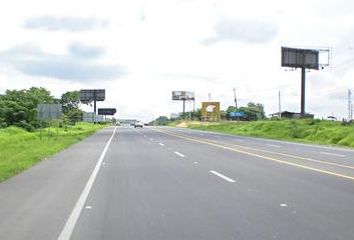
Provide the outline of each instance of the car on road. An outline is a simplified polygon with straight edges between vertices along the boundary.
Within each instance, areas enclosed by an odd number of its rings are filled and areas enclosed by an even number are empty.
[[[143,128],[144,124],[141,122],[135,122],[134,124],[134,128],[141,127],[139,128]]]

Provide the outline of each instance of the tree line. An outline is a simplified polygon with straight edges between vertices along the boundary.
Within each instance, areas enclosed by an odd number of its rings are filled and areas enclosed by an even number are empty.
[[[230,106],[225,110],[220,111],[220,116],[221,120],[233,120],[250,121],[261,120],[266,118],[265,112],[264,109],[264,105],[260,103],[249,102],[246,106],[242,106],[238,108],[234,106]],[[185,113],[180,115],[178,118],[172,119],[169,118],[165,116],[161,116],[156,119],[149,124],[154,125],[167,125],[169,122],[174,121],[191,118],[191,120],[198,120],[198,121],[202,120],[201,109],[197,109],[196,111],[189,112],[185,112]],[[231,112],[242,112],[245,114],[241,117],[232,117]]]
[[[5,93],[0,95],[0,128],[3,128],[11,126],[17,126],[25,129],[29,131],[32,131],[41,126],[41,124],[37,117],[37,104],[53,103],[62,104],[63,110],[62,122],[66,124],[73,124],[82,119],[82,112],[79,108],[80,101],[79,96],[79,91],[66,92],[58,99],[51,95],[50,91],[44,88],[31,87],[30,89],[14,90],[6,90]]]

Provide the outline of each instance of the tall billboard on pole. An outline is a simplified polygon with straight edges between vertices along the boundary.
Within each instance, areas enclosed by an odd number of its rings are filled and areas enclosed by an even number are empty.
[[[301,70],[301,117],[305,117],[306,113],[305,112],[305,89],[306,69],[310,69],[319,70],[320,68],[324,68],[324,66],[328,66],[330,64],[324,64],[320,63],[320,58],[319,56],[321,52],[328,53],[328,62],[329,60],[329,49],[303,49],[297,48],[281,47],[281,67],[300,68]]]
[[[186,91],[172,91],[172,100],[184,100],[188,101],[191,100],[195,100],[195,97],[194,92]]]
[[[185,102],[188,101],[195,101],[195,96],[194,92],[186,91],[172,91],[172,100],[177,101],[183,101],[183,117],[185,113]]]
[[[94,111],[96,114],[96,102],[99,101],[104,101],[105,99],[105,89],[84,89],[80,90],[80,101],[86,104],[87,104],[93,101],[94,103]]]

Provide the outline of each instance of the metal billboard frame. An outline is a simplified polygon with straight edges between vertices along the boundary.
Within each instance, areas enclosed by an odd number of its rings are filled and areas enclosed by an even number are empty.
[[[285,47],[281,47],[281,66],[283,67],[298,68],[303,68],[319,70],[320,66],[319,59],[319,55],[320,51],[319,50],[309,49],[302,49]]]
[[[95,100],[98,101],[104,101],[105,99],[105,89],[84,89],[80,90],[80,101],[83,102],[91,102]]]
[[[194,92],[188,91],[172,91],[172,100],[180,101],[187,100],[185,101],[191,100],[195,100],[195,96]]]

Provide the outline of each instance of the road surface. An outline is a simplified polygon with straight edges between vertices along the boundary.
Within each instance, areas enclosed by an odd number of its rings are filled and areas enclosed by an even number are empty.
[[[124,127],[109,127],[11,179],[0,184],[0,239],[32,240],[95,240],[99,239],[138,240],[157,240],[260,239],[354,239],[354,150],[301,144],[166,127],[151,127],[140,129]]]

